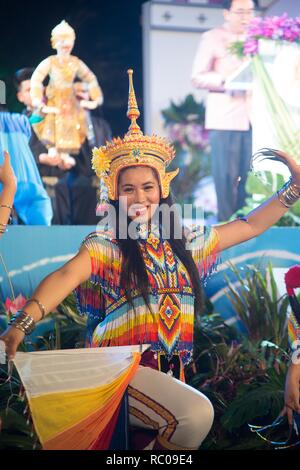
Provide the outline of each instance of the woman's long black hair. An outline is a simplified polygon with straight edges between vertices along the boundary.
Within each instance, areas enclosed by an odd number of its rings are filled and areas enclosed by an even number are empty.
[[[150,311],[149,296],[149,282],[146,269],[139,246],[138,241],[130,237],[123,238],[119,238],[118,234],[120,210],[118,201],[114,204],[116,209],[116,235],[123,257],[121,272],[120,287],[124,289],[127,300],[133,308],[132,281],[134,280],[135,289],[139,291]],[[196,266],[190,251],[186,249],[186,245],[187,241],[183,229],[181,225],[182,238],[175,238],[174,234],[176,233],[175,228],[180,222],[175,210],[170,212],[170,236],[168,240],[173,250],[174,254],[178,257],[185,267],[190,277],[195,298],[195,311],[199,312],[201,305],[201,287],[199,274]],[[160,200],[160,204],[166,204],[170,207],[174,204],[171,194],[166,198]],[[127,226],[133,221],[127,217]]]

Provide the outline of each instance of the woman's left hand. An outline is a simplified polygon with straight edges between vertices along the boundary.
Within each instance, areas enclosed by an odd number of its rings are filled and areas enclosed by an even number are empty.
[[[287,165],[291,173],[293,183],[300,187],[300,164],[297,163],[295,159],[286,153],[282,151],[278,150],[276,150],[276,154],[278,155],[278,159]]]

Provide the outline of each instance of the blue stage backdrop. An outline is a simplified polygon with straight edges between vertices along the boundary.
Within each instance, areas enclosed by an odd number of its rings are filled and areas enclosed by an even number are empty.
[[[94,231],[96,227],[82,226],[54,226],[50,227],[30,226],[11,226],[8,232],[0,241],[1,265],[0,269],[1,291],[1,300],[4,301],[8,297],[12,298],[12,286],[16,297],[20,293],[26,296],[30,296],[37,285],[46,275],[57,269],[75,254],[85,236]],[[229,277],[234,285],[236,279],[230,268],[228,261],[232,262],[239,268],[259,263],[263,268],[271,260],[282,293],[284,292],[283,279],[284,272],[291,266],[300,263],[300,228],[280,228],[274,227],[259,237],[239,245],[224,252],[218,270],[206,284],[205,290],[214,305],[215,312],[219,312],[228,323],[234,323],[236,319],[230,303],[226,296],[228,285],[225,275]],[[245,272],[241,270],[241,275]]]

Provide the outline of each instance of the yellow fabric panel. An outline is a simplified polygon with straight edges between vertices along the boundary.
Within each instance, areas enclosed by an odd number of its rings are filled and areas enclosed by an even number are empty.
[[[127,378],[132,370],[140,360],[140,353],[133,353],[133,359],[128,369],[112,382],[92,389],[84,389],[74,392],[56,393],[46,394],[29,399],[29,404],[36,431],[41,442],[42,443],[52,438],[57,434],[62,432],[73,426],[103,407]]]

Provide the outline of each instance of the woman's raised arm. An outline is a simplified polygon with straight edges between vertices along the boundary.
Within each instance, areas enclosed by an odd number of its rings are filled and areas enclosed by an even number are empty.
[[[215,227],[219,236],[219,247],[220,251],[248,240],[259,235],[272,226],[287,212],[288,207],[283,204],[290,201],[289,197],[287,198],[285,189],[285,195],[280,189],[279,194],[273,196],[250,213],[243,219],[238,219]],[[277,158],[287,165],[291,173],[293,187],[287,190],[297,194],[300,199],[300,167],[293,158],[280,151],[276,151]],[[295,201],[298,197],[294,197]]]

